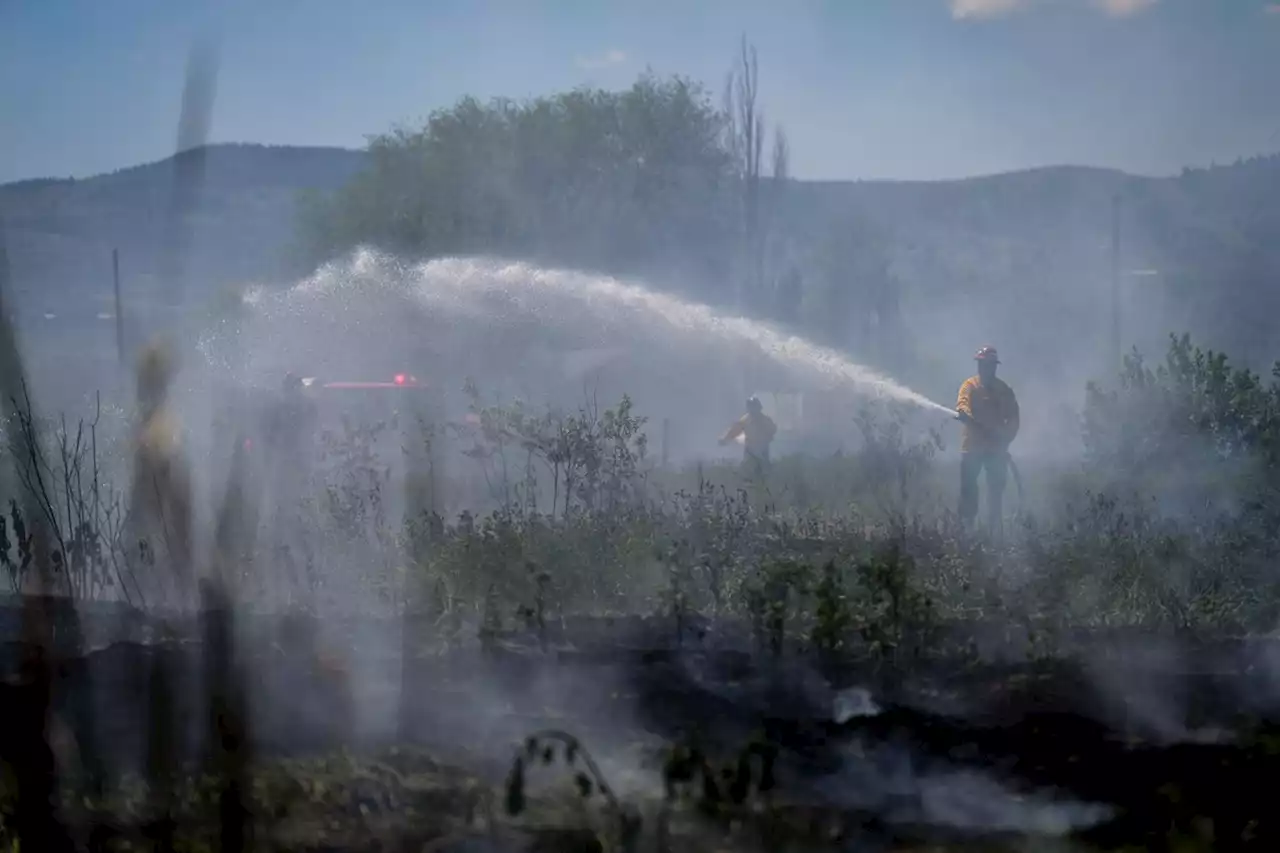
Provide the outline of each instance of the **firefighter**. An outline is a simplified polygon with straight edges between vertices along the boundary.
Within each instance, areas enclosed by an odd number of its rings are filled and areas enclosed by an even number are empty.
[[[261,471],[266,476],[264,518],[271,535],[280,577],[297,588],[301,588],[305,565],[309,562],[304,509],[312,468],[316,419],[315,403],[311,398],[301,377],[289,371],[284,377],[279,394],[266,411],[265,450]]]
[[[743,462],[759,472],[768,466],[770,459],[770,445],[776,434],[777,428],[775,422],[763,412],[763,407],[758,397],[752,396],[747,401],[745,414],[731,426],[721,438],[719,444],[723,446],[741,438],[744,446]]]
[[[300,464],[304,457],[304,445],[314,425],[315,413],[313,401],[307,396],[303,380],[290,371],[284,378],[281,395],[269,413],[268,437],[272,448],[281,460],[289,464]]]
[[[962,522],[970,527],[978,514],[978,476],[986,471],[988,522],[993,534],[1001,529],[1003,491],[1006,485],[1009,462],[1009,446],[1020,429],[1020,414],[1016,397],[1009,385],[997,377],[998,354],[994,347],[984,345],[975,354],[978,373],[963,382],[959,390],[956,411],[964,426],[961,448],[961,479],[959,513]]]
[[[143,567],[137,582],[145,585],[144,597],[150,604],[160,598],[184,607],[193,603],[194,583],[192,540],[192,488],[190,472],[182,443],[180,425],[169,397],[171,384],[177,368],[176,356],[166,342],[157,342],[147,348],[139,362],[137,385],[139,424],[135,438],[133,479],[128,516],[130,550],[137,542],[136,556]]]
[[[282,393],[269,413],[268,444],[271,459],[267,462],[273,471],[275,486],[281,499],[289,505],[302,499],[310,461],[311,445],[317,417],[314,401],[308,396],[302,379],[290,371],[284,378]]]

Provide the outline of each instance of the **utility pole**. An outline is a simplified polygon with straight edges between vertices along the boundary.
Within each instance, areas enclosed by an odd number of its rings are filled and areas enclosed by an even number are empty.
[[[117,248],[113,248],[112,255],[114,298],[114,309],[118,358],[118,362],[123,370],[126,366],[126,353],[125,349],[121,285],[119,269],[119,256]]]
[[[1113,369],[1120,369],[1123,362],[1121,338],[1120,261],[1121,223],[1120,217],[1121,207],[1121,199],[1118,193],[1112,196],[1112,234],[1111,257],[1111,352]]]

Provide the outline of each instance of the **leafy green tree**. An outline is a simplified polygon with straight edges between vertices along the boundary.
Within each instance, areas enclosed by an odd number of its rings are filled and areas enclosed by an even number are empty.
[[[675,271],[690,280],[717,282],[725,280],[733,226],[726,201],[733,175],[729,155],[722,146],[724,121],[700,87],[679,77],[664,81],[646,74],[625,92],[583,89],[521,103],[501,99],[484,104],[470,97],[433,114],[422,129],[396,129],[369,142],[369,166],[342,190],[324,199],[312,199],[302,219],[315,259],[341,254],[356,245],[369,244],[412,255],[498,254],[627,274]]]
[[[1280,366],[1274,368],[1271,383],[1248,369],[1232,367],[1225,354],[1192,346],[1189,335],[1173,336],[1163,363],[1150,368],[1136,351],[1128,356],[1117,388],[1106,390],[1094,383],[1088,386],[1082,426],[1087,467],[1111,486],[1122,486],[1161,498],[1201,506],[1263,506],[1274,491],[1273,476],[1280,461]]]

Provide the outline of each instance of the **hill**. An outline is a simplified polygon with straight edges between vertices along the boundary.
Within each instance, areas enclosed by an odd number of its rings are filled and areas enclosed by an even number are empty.
[[[26,312],[85,312],[110,298],[110,260],[113,247],[120,250],[122,272],[134,296],[164,304],[173,296],[158,280],[175,176],[194,157],[203,155],[204,178],[184,220],[191,233],[187,276],[194,293],[206,293],[230,282],[283,275],[290,269],[294,211],[301,190],[332,190],[349,180],[364,162],[360,152],[334,148],[275,147],[256,145],[216,145],[175,157],[82,180],[48,179],[24,181],[0,186],[0,213],[4,218],[19,310]]]
[[[1066,377],[1064,364],[1086,360],[1091,370],[1108,350],[1111,334],[1112,198],[1120,196],[1120,301],[1123,343],[1155,356],[1163,355],[1169,332],[1189,331],[1200,341],[1265,369],[1280,355],[1280,336],[1269,319],[1280,306],[1280,240],[1280,156],[1269,156],[1162,178],[1138,177],[1104,169],[1057,167],[945,182],[831,182],[799,184],[791,193],[785,216],[791,230],[843,240],[858,226],[877,229],[890,246],[891,269],[901,285],[902,311],[912,337],[936,339],[925,350],[955,352],[971,347],[976,339],[997,340],[1034,363],[1041,378]]]
[[[1042,362],[1045,369],[1104,347],[1110,331],[1111,198],[1122,194],[1122,269],[1159,271],[1159,276],[1122,276],[1126,341],[1159,348],[1167,331],[1186,328],[1261,363],[1280,352],[1280,342],[1268,322],[1280,277],[1280,243],[1269,238],[1280,231],[1280,157],[1272,156],[1160,178],[1137,177],[1098,168],[1057,167],[945,182],[860,181],[793,182],[787,187],[780,228],[802,259],[825,239],[843,240],[850,229],[872,228],[886,244],[912,336],[938,338],[937,350],[952,351],[989,337]],[[25,314],[66,311],[89,315],[110,303],[110,249],[119,247],[130,300],[165,306],[175,300],[158,275],[174,176],[187,155],[81,180],[31,180],[0,186],[0,214],[4,215],[19,310]],[[188,280],[196,299],[207,298],[226,284],[248,280],[286,280],[298,273],[292,254],[298,196],[304,190],[328,191],[344,185],[365,163],[364,152],[330,148],[217,145],[204,149],[204,181],[185,219],[192,233]],[[1053,347],[1044,348],[1046,327],[1060,337]]]

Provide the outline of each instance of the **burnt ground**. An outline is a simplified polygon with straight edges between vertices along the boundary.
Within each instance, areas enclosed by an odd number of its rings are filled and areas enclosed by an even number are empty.
[[[421,804],[475,811],[465,791],[499,791],[522,739],[539,729],[563,729],[581,740],[620,799],[643,806],[661,800],[665,781],[686,779],[699,833],[722,830],[740,798],[733,773],[749,744],[762,747],[748,764],[748,802],[768,802],[772,829],[821,849],[926,843],[957,850],[1027,838],[1068,839],[1092,849],[1255,849],[1280,850],[1280,817],[1272,807],[1270,781],[1280,777],[1280,726],[1272,726],[1274,650],[1270,639],[1201,639],[1120,632],[1078,634],[1060,657],[1032,660],[968,653],[894,662],[875,657],[816,660],[797,649],[775,656],[707,630],[676,648],[665,628],[638,620],[575,624],[543,636],[514,634],[446,649],[423,643],[403,665],[398,624],[295,624],[286,632],[272,619],[244,627],[243,659],[254,760],[260,767],[287,768],[331,793],[306,800],[321,813],[352,811],[368,832],[417,832],[420,840],[445,833],[442,819],[423,830]],[[91,752],[105,776],[144,775],[153,767],[157,714],[170,720],[177,763],[196,768],[208,753],[210,722],[200,641],[190,630],[185,639],[114,642],[57,666],[52,691],[58,718],[80,748],[75,762],[55,743],[63,767],[80,767]],[[20,708],[33,683],[19,665],[30,648],[14,642],[4,648],[8,708]],[[7,761],[30,760],[29,730],[10,724],[3,742]],[[369,849],[348,826],[341,846],[313,847],[295,837],[288,849]],[[253,809],[256,823],[295,826],[260,801]],[[417,769],[390,772],[392,750],[419,755]],[[370,804],[331,792],[375,784]],[[340,772],[324,762],[341,749],[356,757]],[[155,687],[162,672],[169,712],[156,703]]]

